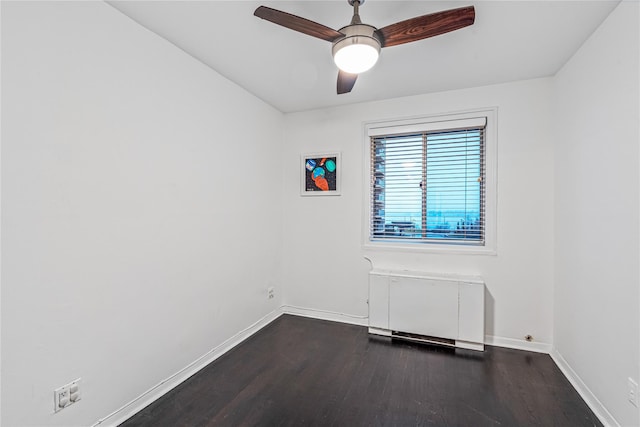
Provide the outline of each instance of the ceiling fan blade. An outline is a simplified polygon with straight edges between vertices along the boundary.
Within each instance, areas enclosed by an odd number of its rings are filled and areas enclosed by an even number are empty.
[[[293,30],[321,39],[331,42],[339,38],[344,37],[344,34],[316,22],[274,9],[264,6],[260,6],[255,10],[254,15],[258,17]]]
[[[473,6],[468,6],[444,11],[413,18],[403,21],[378,29],[375,33],[379,36],[382,41],[382,47],[388,47],[407,43],[435,36],[456,30],[473,24],[475,20],[475,10]]]
[[[356,80],[357,80],[358,74],[347,73],[341,70],[339,70],[337,81],[337,94],[342,94],[351,92],[352,89],[355,84]]]

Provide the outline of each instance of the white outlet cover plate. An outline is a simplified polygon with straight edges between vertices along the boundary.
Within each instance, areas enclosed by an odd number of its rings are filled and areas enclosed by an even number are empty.
[[[79,378],[69,383],[54,390],[54,413],[59,411],[73,404],[74,402],[70,400],[71,391],[70,390],[73,385],[77,385],[78,387],[81,380],[81,378]],[[59,402],[64,401],[65,398],[69,402],[65,405],[61,406]]]

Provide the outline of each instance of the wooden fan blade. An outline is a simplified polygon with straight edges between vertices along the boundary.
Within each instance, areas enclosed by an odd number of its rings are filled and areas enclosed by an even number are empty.
[[[260,6],[255,10],[254,15],[258,17],[293,30],[321,39],[331,42],[339,38],[344,37],[344,34],[316,22],[274,9],[264,6]]]
[[[473,6],[468,6],[444,11],[413,18],[403,21],[378,29],[375,33],[379,36],[382,41],[382,47],[388,47],[420,40],[453,31],[473,24],[475,20],[475,10]]]
[[[339,70],[337,81],[337,94],[342,94],[351,92],[352,89],[355,84],[356,80],[357,80],[358,74],[347,73],[341,70]]]

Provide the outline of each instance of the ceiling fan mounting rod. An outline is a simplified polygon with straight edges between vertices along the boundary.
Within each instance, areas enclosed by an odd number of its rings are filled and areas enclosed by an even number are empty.
[[[365,0],[347,0],[349,4],[353,6],[354,10],[354,14],[351,21],[351,25],[356,24],[361,24],[362,22],[359,15],[359,6],[363,4]]]

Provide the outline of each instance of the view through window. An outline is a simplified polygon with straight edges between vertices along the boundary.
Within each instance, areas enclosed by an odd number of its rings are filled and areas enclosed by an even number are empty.
[[[483,245],[485,237],[485,192],[484,125],[460,129],[443,129],[425,132],[385,135],[371,137],[371,219],[370,240],[393,240],[474,245]]]

